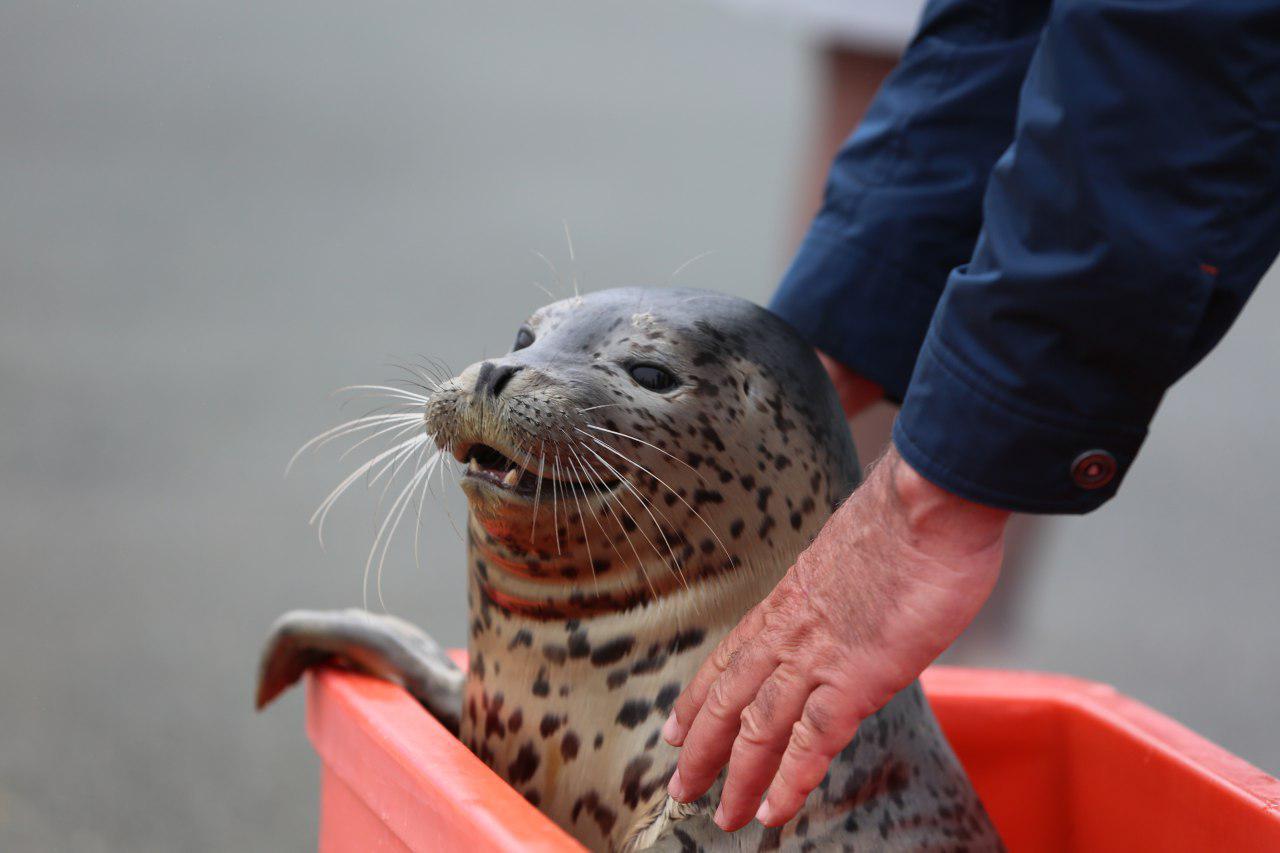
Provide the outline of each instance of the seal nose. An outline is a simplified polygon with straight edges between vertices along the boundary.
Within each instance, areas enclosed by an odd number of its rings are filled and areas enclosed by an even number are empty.
[[[478,397],[489,396],[495,398],[499,397],[512,377],[523,368],[519,366],[509,365],[496,365],[492,362],[485,362],[480,368],[473,394]]]

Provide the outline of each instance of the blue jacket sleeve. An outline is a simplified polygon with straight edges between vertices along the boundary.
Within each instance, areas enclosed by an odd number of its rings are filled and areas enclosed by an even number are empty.
[[[1280,4],[1229,0],[1061,0],[1055,4],[1022,86],[1013,140],[994,168],[983,202],[983,226],[970,262],[952,272],[930,324],[893,435],[906,461],[935,483],[979,502],[1021,511],[1086,512],[1112,495],[1137,453],[1164,392],[1219,341],[1280,249]]]
[[[1048,1],[935,0],[927,5],[918,31],[897,69],[889,76],[858,129],[841,150],[831,170],[822,207],[770,306],[803,333],[815,346],[884,387],[889,398],[900,403],[948,272],[969,258],[980,228],[982,197],[993,165],[1012,137],[1019,90],[1048,12]]]

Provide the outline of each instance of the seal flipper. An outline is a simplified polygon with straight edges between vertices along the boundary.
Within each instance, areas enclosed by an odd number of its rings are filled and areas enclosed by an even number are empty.
[[[433,639],[411,624],[394,616],[374,614],[358,609],[331,611],[289,611],[272,626],[260,662],[255,705],[260,711],[312,667],[334,664],[399,684],[456,735],[461,721],[464,674]]]

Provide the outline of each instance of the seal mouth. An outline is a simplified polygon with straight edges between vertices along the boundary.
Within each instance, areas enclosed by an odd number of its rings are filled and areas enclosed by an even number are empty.
[[[525,468],[498,449],[484,443],[477,443],[462,449],[457,458],[465,464],[463,479],[484,484],[506,493],[532,499],[538,494],[539,478],[544,482],[542,486],[543,497],[550,499],[554,493],[549,488],[549,482],[554,481],[569,489],[586,490],[587,494],[611,492],[621,484],[617,478],[604,478],[597,482],[576,478],[555,477],[552,470],[544,463],[541,478],[536,469]]]

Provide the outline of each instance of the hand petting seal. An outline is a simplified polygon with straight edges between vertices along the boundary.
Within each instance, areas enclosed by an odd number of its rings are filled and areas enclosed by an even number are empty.
[[[812,349],[782,320],[741,299],[694,290],[617,289],[559,301],[538,311],[519,330],[511,354],[475,364],[415,402],[421,421],[372,421],[384,429],[407,422],[418,433],[395,453],[430,442],[465,466],[461,482],[468,498],[470,666],[464,677],[429,638],[402,620],[356,611],[287,614],[276,624],[264,655],[257,698],[261,708],[309,667],[332,661],[400,683],[527,799],[586,846],[597,850],[704,849],[1000,850],[999,838],[915,682],[864,723],[795,820],[778,829],[753,824],[729,834],[712,823],[721,783],[687,806],[667,798],[677,752],[660,738],[660,727],[707,653],[767,594],[858,481],[858,461],[836,395]],[[419,464],[411,474],[408,495],[430,470]]]

